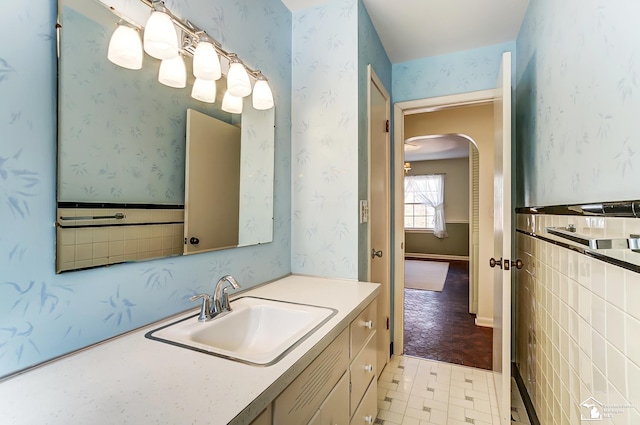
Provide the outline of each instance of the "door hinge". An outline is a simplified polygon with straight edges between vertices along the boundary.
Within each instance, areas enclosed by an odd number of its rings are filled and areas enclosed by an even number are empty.
[[[386,317],[386,329],[389,330],[390,328],[390,318],[388,317]]]
[[[390,131],[390,124],[389,120],[386,120],[385,125],[385,132],[389,133]]]

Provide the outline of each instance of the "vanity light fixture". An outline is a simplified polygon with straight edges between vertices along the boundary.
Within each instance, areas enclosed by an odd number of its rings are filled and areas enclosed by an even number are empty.
[[[221,108],[224,111],[235,114],[241,114],[243,107],[243,97],[238,97],[233,95],[227,90],[223,98]]]
[[[153,10],[149,18],[146,23],[144,31],[144,51],[154,58],[163,60],[168,59],[172,59],[178,56],[179,49],[178,42],[178,36],[171,16],[168,14],[163,2],[153,1],[152,6]]]
[[[246,70],[243,64],[237,56],[237,55],[233,53],[229,55],[229,69],[227,79],[227,92],[236,97],[245,97],[252,93],[251,84]]]
[[[143,50],[140,36],[137,30],[128,26],[121,21],[111,37],[109,44],[107,57],[111,62],[124,68],[136,70],[141,69],[143,60]]]
[[[266,79],[262,73],[258,71],[256,78],[256,82],[253,89],[253,93],[252,100],[254,109],[259,110],[268,110],[274,106],[274,101],[272,92]]]
[[[211,39],[206,35],[201,37],[196,46],[193,58],[193,74],[197,79],[210,80],[217,80],[221,78],[221,70],[220,61]]]
[[[192,88],[191,97],[197,100],[207,103],[215,103],[217,90],[215,80],[208,80],[200,78],[196,78]]]
[[[405,162],[404,165],[404,171],[406,175],[411,169],[411,166],[410,162]]]
[[[186,87],[186,68],[183,57],[180,53],[177,57],[170,59],[166,59],[161,62],[158,79],[160,83],[173,88],[182,88]]]
[[[259,70],[254,70],[246,66],[235,53],[226,52],[220,44],[206,33],[188,20],[182,20],[169,11],[162,0],[139,0],[153,10],[144,28],[142,47],[147,54],[162,61],[158,78],[161,83],[174,88],[184,88],[186,84],[186,70],[183,55],[193,55],[193,72],[196,79],[190,95],[197,100],[209,103],[215,102],[215,84],[210,84],[222,76],[220,58],[228,60],[227,91],[223,99],[223,110],[233,113],[242,113],[243,98],[252,93],[250,77],[254,78],[256,82],[253,92],[253,105],[255,109],[261,110],[270,109],[274,104],[273,94],[266,79]],[[136,31],[121,23],[112,36],[108,54],[109,60],[122,67],[133,69],[141,69],[143,54],[135,56],[140,48],[140,38]],[[135,59],[117,60],[117,45],[124,45],[125,50],[121,49],[121,54]],[[122,20],[132,22],[112,7],[111,11]],[[118,41],[124,33],[128,38],[126,43]],[[131,37],[136,33],[136,41]],[[113,52],[111,47],[114,43]]]

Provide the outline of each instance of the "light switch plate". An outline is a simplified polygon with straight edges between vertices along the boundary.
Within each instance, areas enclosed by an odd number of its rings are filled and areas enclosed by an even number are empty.
[[[369,216],[369,211],[368,200],[360,200],[360,223],[364,223],[368,222]]]

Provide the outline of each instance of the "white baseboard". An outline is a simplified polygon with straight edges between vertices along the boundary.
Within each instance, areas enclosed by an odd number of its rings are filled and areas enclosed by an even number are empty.
[[[446,255],[442,254],[434,254],[412,253],[405,253],[405,258],[409,257],[418,258],[430,259],[445,260],[452,260],[469,261],[469,256]]]
[[[476,316],[475,322],[476,326],[486,327],[491,328],[493,328],[493,318],[487,318]]]

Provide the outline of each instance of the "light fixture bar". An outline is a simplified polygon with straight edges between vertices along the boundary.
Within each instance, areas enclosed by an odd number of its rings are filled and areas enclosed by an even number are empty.
[[[237,56],[233,53],[227,51],[223,49],[220,43],[197,26],[188,20],[184,21],[173,14],[166,6],[163,1],[145,0],[140,0],[143,4],[156,11],[156,4],[162,5],[163,10],[182,31],[187,34],[188,39],[186,44],[183,36],[183,44],[182,48],[183,52],[193,56],[197,44],[201,37],[205,37],[212,42],[215,49],[219,55],[224,57],[228,61]],[[257,80],[262,73],[247,66],[243,61],[244,66],[248,74]],[[112,7],[111,9],[116,15],[121,16]]]

